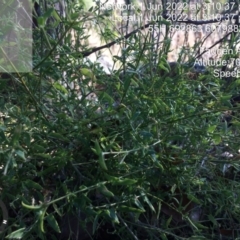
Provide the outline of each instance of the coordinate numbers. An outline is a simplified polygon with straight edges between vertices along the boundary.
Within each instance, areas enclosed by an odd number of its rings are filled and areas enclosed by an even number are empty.
[[[198,25],[180,24],[181,25],[175,24],[177,25],[173,25],[169,26],[169,29],[171,32],[176,31],[186,31],[201,32],[202,30],[202,26]],[[159,25],[161,26],[155,25],[149,25],[149,30],[150,32],[162,30],[166,28],[166,26],[164,25]]]
[[[225,33],[234,32],[239,32],[240,29],[238,25],[215,25],[209,24],[211,25],[206,25],[205,28],[204,28],[207,33],[210,33],[215,31],[218,33],[227,32]],[[202,30],[202,26],[198,25],[186,24],[177,24],[169,26],[169,29],[171,32],[176,31],[186,31],[201,32]],[[163,29],[167,28],[166,27],[165,25],[159,25],[161,26],[155,25],[149,25],[149,31],[151,32]]]
[[[219,33],[225,32],[229,33],[227,32],[238,32],[239,30],[239,26],[237,25],[216,25],[218,26],[214,25],[207,25],[205,29],[207,33],[208,31],[209,33],[215,31]]]
[[[200,9],[200,8],[204,10],[208,10],[227,11],[231,11],[235,9],[238,10],[236,9],[240,10],[240,6],[239,6],[234,2],[230,2],[224,3],[218,2],[212,3],[214,2],[202,3],[189,3],[191,4],[184,2],[167,2],[166,5],[166,10],[169,11],[180,11],[195,10]]]

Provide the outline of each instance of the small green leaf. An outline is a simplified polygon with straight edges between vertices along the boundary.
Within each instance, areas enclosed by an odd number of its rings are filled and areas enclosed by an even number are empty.
[[[33,148],[36,153],[44,153],[46,150],[46,148],[40,145],[36,144],[35,145],[34,143]]]
[[[25,155],[25,153],[24,152],[20,150],[17,150],[16,149],[15,154],[25,161],[26,160]]]
[[[134,204],[140,209],[145,212],[145,210],[141,203],[138,199],[135,198],[134,200]]]
[[[110,191],[109,191],[105,185],[101,184],[99,188],[98,187],[99,192],[103,194],[104,196],[109,197],[114,197],[114,194]]]
[[[57,204],[53,203],[53,207],[56,213],[61,217],[64,215],[61,213],[59,208],[58,208]]]
[[[91,70],[90,70],[86,68],[81,68],[80,71],[83,76],[88,77],[92,79],[96,78],[95,77]]]
[[[170,66],[169,65],[169,69],[164,66],[163,64],[160,64],[158,65],[160,69],[164,70],[165,72],[169,73]]]
[[[24,235],[25,231],[26,228],[21,228],[11,233],[4,238],[11,239],[22,239]]]
[[[216,220],[213,216],[214,215],[209,214],[211,215],[208,215],[208,219],[215,225],[213,226],[218,226],[218,222]]]
[[[186,240],[208,240],[208,238],[206,238],[203,236],[199,236],[193,235],[195,236],[192,236]]]
[[[131,207],[124,205],[119,205],[117,209],[124,212],[129,212],[138,213],[142,213],[146,211],[141,209],[140,209],[132,207]]]
[[[97,140],[95,142],[95,149],[91,149],[98,155],[99,159],[98,160],[100,166],[102,169],[107,171],[108,169],[106,165],[104,157],[101,149],[99,144]]]
[[[106,178],[114,185],[132,185],[138,182],[137,181],[137,180],[126,178],[113,177],[113,176],[106,174],[105,173]]]
[[[112,184],[117,185],[128,185],[126,186],[132,185],[138,182],[137,181],[137,180],[126,178],[122,179],[118,179],[118,181]]]
[[[39,28],[44,28],[46,23],[46,21],[47,19],[43,17],[39,17],[38,16],[37,21]]]
[[[44,14],[43,13],[43,17],[47,19],[52,16],[52,14],[54,10],[54,8],[48,8]]]
[[[3,142],[7,140],[6,136],[5,135],[4,130],[3,132],[0,128],[0,142]]]
[[[190,194],[187,195],[189,200],[194,202],[198,204],[202,204],[201,203],[194,195]]]
[[[186,216],[186,218],[190,224],[191,226],[192,224],[193,228],[195,228],[197,231],[198,229],[195,223],[192,222],[190,218]]]
[[[94,11],[93,10],[93,6],[89,8],[91,9],[87,10],[90,12]]]
[[[99,217],[101,213],[101,212],[100,210],[96,216],[95,216],[92,229],[92,232],[94,235],[97,229],[97,227],[99,223]]]
[[[209,132],[207,133],[213,133],[215,130],[217,126],[218,125],[211,125],[213,126],[209,126],[207,131]]]
[[[42,153],[35,153],[34,156],[38,156],[44,159],[50,159],[53,157],[51,155]]]
[[[48,136],[53,138],[60,139],[61,140],[66,141],[69,140],[62,135],[63,134],[55,133],[49,133]]]
[[[171,188],[171,193],[174,194],[177,187],[175,183]]]
[[[143,193],[141,193],[142,196],[144,201],[145,201],[153,212],[156,213],[156,212],[152,204],[149,200],[147,196]]]
[[[208,227],[203,225],[198,222],[194,222],[194,224],[195,224],[197,228],[202,229],[206,229],[204,230],[210,229]]]
[[[102,99],[106,101],[111,104],[114,103],[114,99],[108,94],[105,92],[104,92],[102,96]]]
[[[213,138],[214,144],[217,145],[221,143],[222,142],[222,138],[220,134],[214,134],[212,138]]]
[[[168,240],[168,239],[165,233],[161,233],[161,239],[164,240]]]
[[[56,89],[62,92],[63,93],[68,94],[68,92],[66,88],[62,85],[57,82],[56,81],[53,85],[55,89]]]
[[[28,188],[30,188],[38,190],[42,190],[43,188],[41,185],[29,179],[24,181],[21,183]]]
[[[125,78],[124,83],[124,92],[122,96],[122,101],[124,99],[127,93],[130,86],[131,81],[131,77],[129,76]]]
[[[71,20],[75,20],[79,18],[79,13],[77,12],[75,12],[70,15]]]
[[[116,213],[115,209],[112,208],[108,211],[110,211],[110,217],[113,222],[114,223],[119,224],[119,220]]]
[[[170,223],[171,223],[172,219],[172,215],[171,215],[166,222],[166,228],[168,228]]]
[[[60,18],[58,13],[57,13],[55,9],[53,9],[52,14],[52,15],[58,23],[61,22],[61,18]]]
[[[61,231],[59,227],[58,223],[53,215],[54,214],[49,214],[46,218],[46,219],[49,224],[56,232],[60,233]]]

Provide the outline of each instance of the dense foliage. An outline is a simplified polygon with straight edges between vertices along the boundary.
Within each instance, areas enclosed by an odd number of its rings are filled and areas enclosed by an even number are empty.
[[[54,17],[54,10],[50,10],[38,20],[40,26],[34,30],[34,68],[33,73],[1,75],[0,88],[0,110],[2,115],[0,125],[0,163],[2,173],[0,176],[1,198],[7,207],[9,216],[8,223],[2,235],[8,239],[79,239],[122,239],[219,239],[220,235],[234,239],[238,236],[239,222],[239,143],[239,134],[238,111],[236,105],[233,115],[231,97],[238,92],[238,78],[230,82],[214,77],[211,69],[201,74],[192,73],[190,68],[180,65],[173,72],[166,60],[169,49],[169,40],[166,35],[163,50],[156,55],[150,50],[151,38],[140,32],[126,40],[122,57],[113,56],[114,61],[121,67],[107,75],[100,65],[86,60],[82,55],[90,49],[80,42],[88,37],[84,30],[85,18],[77,21],[78,13],[84,11],[79,7],[72,7],[58,34],[53,34],[46,23],[49,16]],[[72,29],[76,30],[75,34],[81,41],[72,42],[70,35]]]

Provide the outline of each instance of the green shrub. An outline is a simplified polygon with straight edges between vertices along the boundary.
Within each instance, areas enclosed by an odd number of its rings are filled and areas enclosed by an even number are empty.
[[[34,72],[24,74],[12,74],[9,81],[1,81],[1,111],[3,115],[0,126],[0,165],[3,166],[1,178],[1,198],[7,206],[9,213],[8,225],[2,235],[7,238],[36,239],[57,239],[67,228],[63,219],[67,216],[73,216],[79,223],[80,234],[85,237],[84,229],[96,239],[111,237],[120,239],[219,239],[219,223],[222,229],[232,229],[231,224],[238,224],[239,213],[238,190],[238,137],[237,120],[230,129],[220,115],[228,109],[233,88],[222,89],[223,81],[213,77],[211,72],[193,77],[189,69],[180,65],[173,75],[164,55],[160,57],[153,63],[150,51],[145,51],[152,42],[139,32],[127,41],[123,57],[113,57],[122,67],[107,75],[99,64],[86,62],[79,52],[75,52],[68,33],[76,24],[76,11],[64,24],[64,30],[57,39],[47,33],[45,24],[35,31],[34,54]],[[193,205],[200,210],[195,212],[200,217],[196,222],[187,214]],[[230,164],[221,154],[227,151],[235,155]],[[88,37],[83,33],[82,20],[78,24],[78,35],[83,39]],[[145,39],[145,45],[140,48],[140,42],[132,39]],[[70,227],[75,234],[74,223],[70,220]],[[78,49],[89,51],[83,46],[77,45]],[[164,49],[168,50],[167,42]]]

